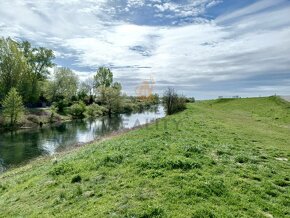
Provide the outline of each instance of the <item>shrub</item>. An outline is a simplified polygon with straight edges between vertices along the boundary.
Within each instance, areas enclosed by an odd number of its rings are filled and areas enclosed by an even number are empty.
[[[165,108],[167,114],[170,115],[183,110],[186,108],[186,98],[177,94],[173,88],[168,88],[165,92],[163,98],[163,104]]]
[[[57,110],[57,112],[62,113],[64,113],[64,109],[68,106],[69,106],[69,104],[67,100],[63,99],[57,99],[53,104],[53,105]]]
[[[122,109],[121,109],[123,113],[130,113],[134,111],[138,111],[139,108],[137,103],[133,103],[128,101],[124,101],[122,105]]]
[[[74,118],[84,118],[85,115],[84,115],[86,111],[86,107],[84,103],[81,100],[81,102],[73,104],[73,105],[69,107],[68,111],[70,115]]]
[[[100,106],[97,104],[94,103],[86,107],[86,111],[85,113],[86,117],[91,118],[95,118],[103,115],[106,109],[104,107]]]

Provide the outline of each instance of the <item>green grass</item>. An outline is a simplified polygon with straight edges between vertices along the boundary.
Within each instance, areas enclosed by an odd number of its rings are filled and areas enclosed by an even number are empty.
[[[57,155],[58,162],[47,159],[39,159],[23,167],[8,171],[0,176],[0,217],[14,216],[49,217],[53,216],[64,217],[80,216],[89,217],[201,217],[290,217],[290,111],[289,104],[274,97],[268,98],[206,101],[188,105],[186,111],[165,118],[146,128],[138,129],[102,142],[91,144],[67,154]]]

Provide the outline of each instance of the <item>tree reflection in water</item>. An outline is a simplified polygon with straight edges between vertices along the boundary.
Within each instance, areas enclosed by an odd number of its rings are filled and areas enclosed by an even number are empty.
[[[93,120],[78,120],[61,124],[57,126],[52,126],[48,128],[25,130],[0,134],[0,172],[4,170],[4,166],[6,167],[18,165],[41,155],[52,155],[57,152],[63,150],[80,143],[85,143],[115,131],[126,128],[133,128],[138,124],[142,125],[158,118],[164,117],[164,112],[162,107],[156,107],[149,110],[136,113],[112,116],[111,118],[105,117]]]

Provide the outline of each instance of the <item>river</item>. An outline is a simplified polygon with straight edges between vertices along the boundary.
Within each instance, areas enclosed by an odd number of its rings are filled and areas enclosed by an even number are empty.
[[[14,132],[8,132],[0,134],[0,173],[10,167],[14,167],[25,163],[34,158],[44,155],[52,155],[56,153],[73,147],[76,145],[86,143],[97,139],[119,130],[125,129],[129,129],[152,122],[157,119],[165,116],[164,109],[160,106],[159,106],[143,112],[128,114],[123,114],[111,117],[104,117],[93,120],[79,120],[67,122],[61,124],[43,128],[22,130]]]

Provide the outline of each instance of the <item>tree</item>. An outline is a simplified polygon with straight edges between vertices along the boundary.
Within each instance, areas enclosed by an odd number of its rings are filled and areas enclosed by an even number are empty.
[[[92,104],[94,100],[94,80],[91,78],[89,78],[80,84],[78,91],[78,96],[79,100],[82,100],[88,104]]]
[[[0,100],[4,98],[4,97],[9,91],[13,87],[17,88],[25,104],[33,103],[38,102],[41,91],[39,82],[44,81],[46,77],[49,73],[48,69],[54,65],[52,62],[54,55],[52,50],[41,47],[39,48],[32,48],[30,43],[26,41],[19,43],[9,38],[1,38],[0,41]]]
[[[59,99],[64,99],[70,101],[72,97],[76,95],[78,87],[78,80],[77,76],[73,73],[73,71],[68,68],[61,67],[59,68],[55,68],[53,78],[52,80],[48,82],[46,89],[46,93],[47,97],[50,101],[56,101]]]
[[[95,82],[95,86],[99,95],[99,102],[107,108],[108,115],[111,116],[112,114],[120,111],[121,106],[123,98],[122,99],[121,92],[122,88],[121,84],[117,82],[113,83],[113,73],[108,68],[100,67],[97,72],[97,73],[94,77]]]
[[[95,83],[95,87],[97,88],[101,86],[106,87],[110,87],[112,85],[113,79],[113,74],[110,70],[109,68],[101,67],[100,67],[97,72],[97,73],[94,77]]]
[[[104,89],[104,105],[106,106],[109,117],[110,116],[114,113],[115,113],[119,112],[122,102],[122,98],[120,90],[112,87],[107,87],[109,88]]]
[[[169,115],[170,115],[183,110],[186,108],[186,100],[183,96],[179,96],[173,88],[168,88],[165,92],[163,98],[163,102],[165,109],[166,113]]]
[[[3,37],[0,41],[0,100],[4,98],[9,91],[10,91],[12,87],[25,86],[27,87],[22,90],[26,90],[27,93],[30,85],[29,82],[29,72],[27,63],[23,53],[19,50],[18,45],[16,42],[9,38],[5,39]],[[27,94],[26,92],[22,95]]]
[[[10,126],[15,126],[22,115],[24,111],[24,108],[21,96],[20,96],[15,88],[12,88],[9,92],[5,98],[2,103],[4,109],[3,112],[4,116],[9,119]]]
[[[115,82],[112,86],[113,88],[118,90],[121,91],[122,90],[122,86],[121,83],[117,82]]]
[[[55,56],[52,50],[43,47],[33,48],[29,42],[28,41],[24,41],[19,44],[20,49],[22,50],[27,61],[32,71],[36,76],[38,80],[42,80],[46,78],[49,74],[49,70],[48,69],[53,67],[54,63],[52,62],[55,57]]]

